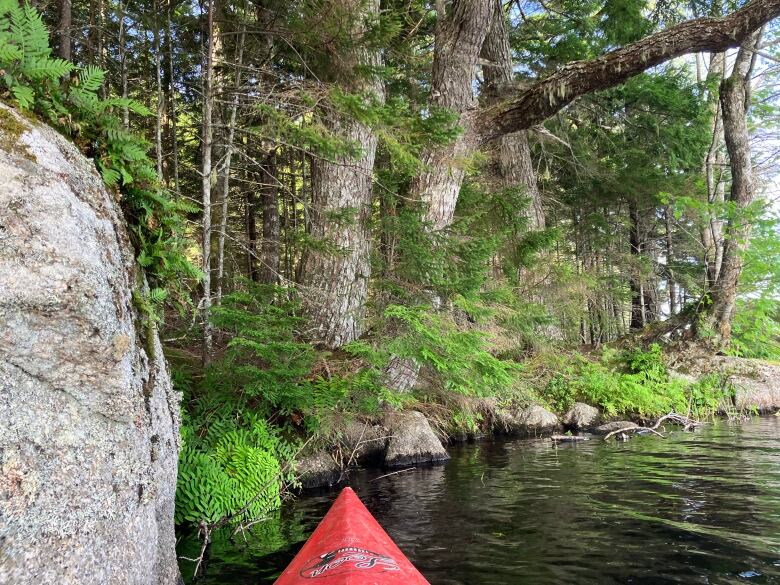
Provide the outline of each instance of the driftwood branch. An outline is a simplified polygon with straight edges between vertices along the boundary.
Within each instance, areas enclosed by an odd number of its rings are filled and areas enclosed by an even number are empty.
[[[651,433],[663,438],[667,437],[658,431],[663,423],[668,421],[678,425],[683,426],[683,430],[687,431],[691,429],[705,424],[685,416],[672,412],[661,417],[651,426],[641,426],[619,429],[606,434],[604,438],[605,441],[614,436],[623,433]]]

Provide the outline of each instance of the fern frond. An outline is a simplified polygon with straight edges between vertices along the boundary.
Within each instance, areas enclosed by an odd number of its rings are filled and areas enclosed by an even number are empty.
[[[8,68],[14,61],[19,61],[23,58],[23,54],[20,48],[12,43],[6,38],[0,37],[0,68]]]
[[[28,86],[19,84],[12,87],[11,90],[20,108],[25,109],[29,109],[34,103],[35,97],[33,89]]]
[[[91,92],[97,92],[101,87],[105,78],[105,72],[97,66],[90,65],[83,68],[79,73],[79,85],[83,90]]]
[[[62,59],[56,59],[48,57],[34,57],[29,59],[25,59],[22,70],[24,74],[34,80],[40,80],[49,79],[54,81],[69,73],[74,69],[74,65],[70,62]]]

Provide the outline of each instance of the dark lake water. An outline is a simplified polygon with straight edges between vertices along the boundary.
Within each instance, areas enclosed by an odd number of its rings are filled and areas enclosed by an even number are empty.
[[[651,436],[637,437],[626,443],[605,443],[599,439],[556,447],[548,441],[493,441],[452,447],[452,460],[444,466],[419,469],[373,481],[382,471],[353,472],[349,483],[388,533],[433,585],[543,584],[780,583],[780,417],[762,417],[737,425],[720,421],[692,433],[674,433],[666,440]],[[338,490],[299,498],[245,539],[240,536],[232,543],[220,536],[213,547],[203,584],[270,584],[292,558],[338,494]],[[182,540],[181,553],[191,554],[194,542]],[[192,573],[192,565],[183,561],[181,570],[188,579]]]

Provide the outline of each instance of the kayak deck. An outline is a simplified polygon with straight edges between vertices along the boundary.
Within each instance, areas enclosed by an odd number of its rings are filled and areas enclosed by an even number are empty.
[[[347,487],[341,493],[328,512],[297,555],[276,581],[274,585],[296,585],[314,582],[323,585],[430,585],[376,521],[351,488]]]

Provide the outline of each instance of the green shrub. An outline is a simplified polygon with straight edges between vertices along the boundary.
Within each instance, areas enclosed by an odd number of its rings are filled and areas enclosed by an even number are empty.
[[[619,353],[612,350],[605,350],[597,362],[575,354],[566,367],[557,361],[553,364],[556,372],[548,381],[540,393],[543,400],[554,409],[560,412],[567,410],[577,399],[600,407],[609,416],[626,416],[656,417],[672,411],[697,417],[711,416],[730,392],[717,377],[706,377],[694,384],[670,377],[661,347],[655,344],[646,349],[632,349]]]
[[[448,390],[471,396],[486,396],[500,392],[511,385],[514,380],[514,373],[520,369],[519,364],[497,358],[488,351],[486,335],[479,331],[461,329],[445,315],[432,311],[430,307],[422,305],[411,307],[392,305],[384,312],[387,318],[395,319],[402,324],[403,333],[388,344],[388,352],[399,357],[412,359],[419,364],[428,366],[439,375],[444,386]]]
[[[256,519],[279,507],[283,484],[292,480],[291,467],[284,464],[292,461],[295,447],[285,441],[262,419],[246,412],[236,417],[222,415],[208,419],[208,423],[199,425],[185,424],[182,428],[182,447],[179,458],[175,519],[177,524],[206,522],[213,523],[227,517]]]

